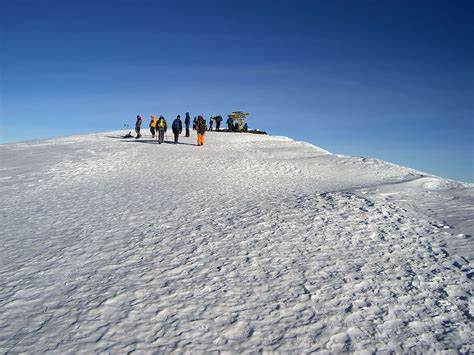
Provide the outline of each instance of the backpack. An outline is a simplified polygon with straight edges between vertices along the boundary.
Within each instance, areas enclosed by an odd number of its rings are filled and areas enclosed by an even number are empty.
[[[160,118],[157,125],[159,128],[163,128],[165,127],[165,123],[163,118]]]
[[[178,131],[179,129],[179,123],[180,123],[178,119],[176,119],[173,121],[172,128],[174,131]]]
[[[207,127],[206,126],[206,121],[203,119],[198,119],[197,124],[197,125],[199,129],[199,131],[204,132],[205,132]]]

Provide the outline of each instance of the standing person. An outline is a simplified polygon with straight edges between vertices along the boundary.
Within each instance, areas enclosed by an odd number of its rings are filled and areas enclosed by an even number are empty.
[[[216,131],[219,131],[220,129],[220,125],[222,120],[222,116],[218,115],[219,116],[215,117],[216,123]]]
[[[202,115],[199,115],[197,120],[196,123],[197,136],[198,142],[198,146],[200,146],[204,144],[204,135],[206,131],[206,122],[203,118]]]
[[[233,122],[232,118],[229,117],[226,122],[228,126],[228,131],[231,132],[233,131]]]
[[[212,131],[213,129],[214,118],[212,115],[210,118],[209,130]]]
[[[136,118],[137,118],[135,126],[135,131],[137,135],[136,137],[137,139],[143,136],[140,133],[141,126],[142,120],[141,116],[139,115],[137,115]]]
[[[161,114],[157,122],[158,138],[158,142],[159,144],[163,143],[164,139],[164,135],[167,130],[167,123],[165,119]]]
[[[174,143],[177,144],[178,142],[178,138],[182,131],[182,122],[180,118],[180,115],[178,115],[176,119],[173,121],[172,125],[172,129],[174,136]]]
[[[186,133],[186,137],[189,137],[190,135],[189,129],[190,123],[190,116],[189,112],[186,112],[185,123]]]
[[[153,113],[151,116],[150,126],[149,124],[151,135],[152,133],[152,138],[155,138],[156,127],[157,121],[156,117]]]

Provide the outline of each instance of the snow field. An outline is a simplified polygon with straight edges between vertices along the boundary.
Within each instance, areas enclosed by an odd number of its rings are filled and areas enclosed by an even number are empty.
[[[427,201],[439,214],[438,196],[458,195],[459,212],[452,198],[450,212],[467,228],[471,226],[462,215],[472,196],[472,187],[421,175],[416,171],[373,159],[336,156],[308,144],[284,138],[210,132],[203,147],[190,146],[196,139],[181,139],[185,145],[156,144],[149,139],[118,140],[115,134],[98,134],[0,146],[1,159],[0,188],[3,197],[0,266],[0,352],[104,352],[235,351],[328,352],[359,351],[429,352],[447,350],[472,352],[472,265],[465,256],[452,254],[447,243],[457,232],[471,249],[470,233],[458,233],[457,228],[424,213],[419,201]]]

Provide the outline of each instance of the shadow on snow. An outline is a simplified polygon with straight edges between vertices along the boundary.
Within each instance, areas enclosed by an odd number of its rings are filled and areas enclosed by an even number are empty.
[[[106,138],[119,139],[123,142],[143,143],[150,144],[159,144],[157,140],[155,139],[137,139],[133,137],[127,138],[122,137],[124,136],[105,136]],[[192,146],[197,146],[197,144],[186,143],[182,142],[175,143],[171,141],[166,140],[162,143],[167,144],[185,145]]]

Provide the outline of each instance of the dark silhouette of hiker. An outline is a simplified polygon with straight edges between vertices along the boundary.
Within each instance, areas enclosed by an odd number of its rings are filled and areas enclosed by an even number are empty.
[[[185,123],[186,133],[186,137],[189,137],[190,135],[189,129],[190,123],[190,116],[189,112],[186,112]]]
[[[222,120],[222,116],[219,115],[215,117],[216,125],[216,131],[219,131],[220,129],[220,125]]]
[[[140,133],[141,126],[142,120],[141,116],[139,115],[137,115],[136,118],[137,118],[135,126],[135,131],[137,135],[136,137],[137,139],[143,136]]]

